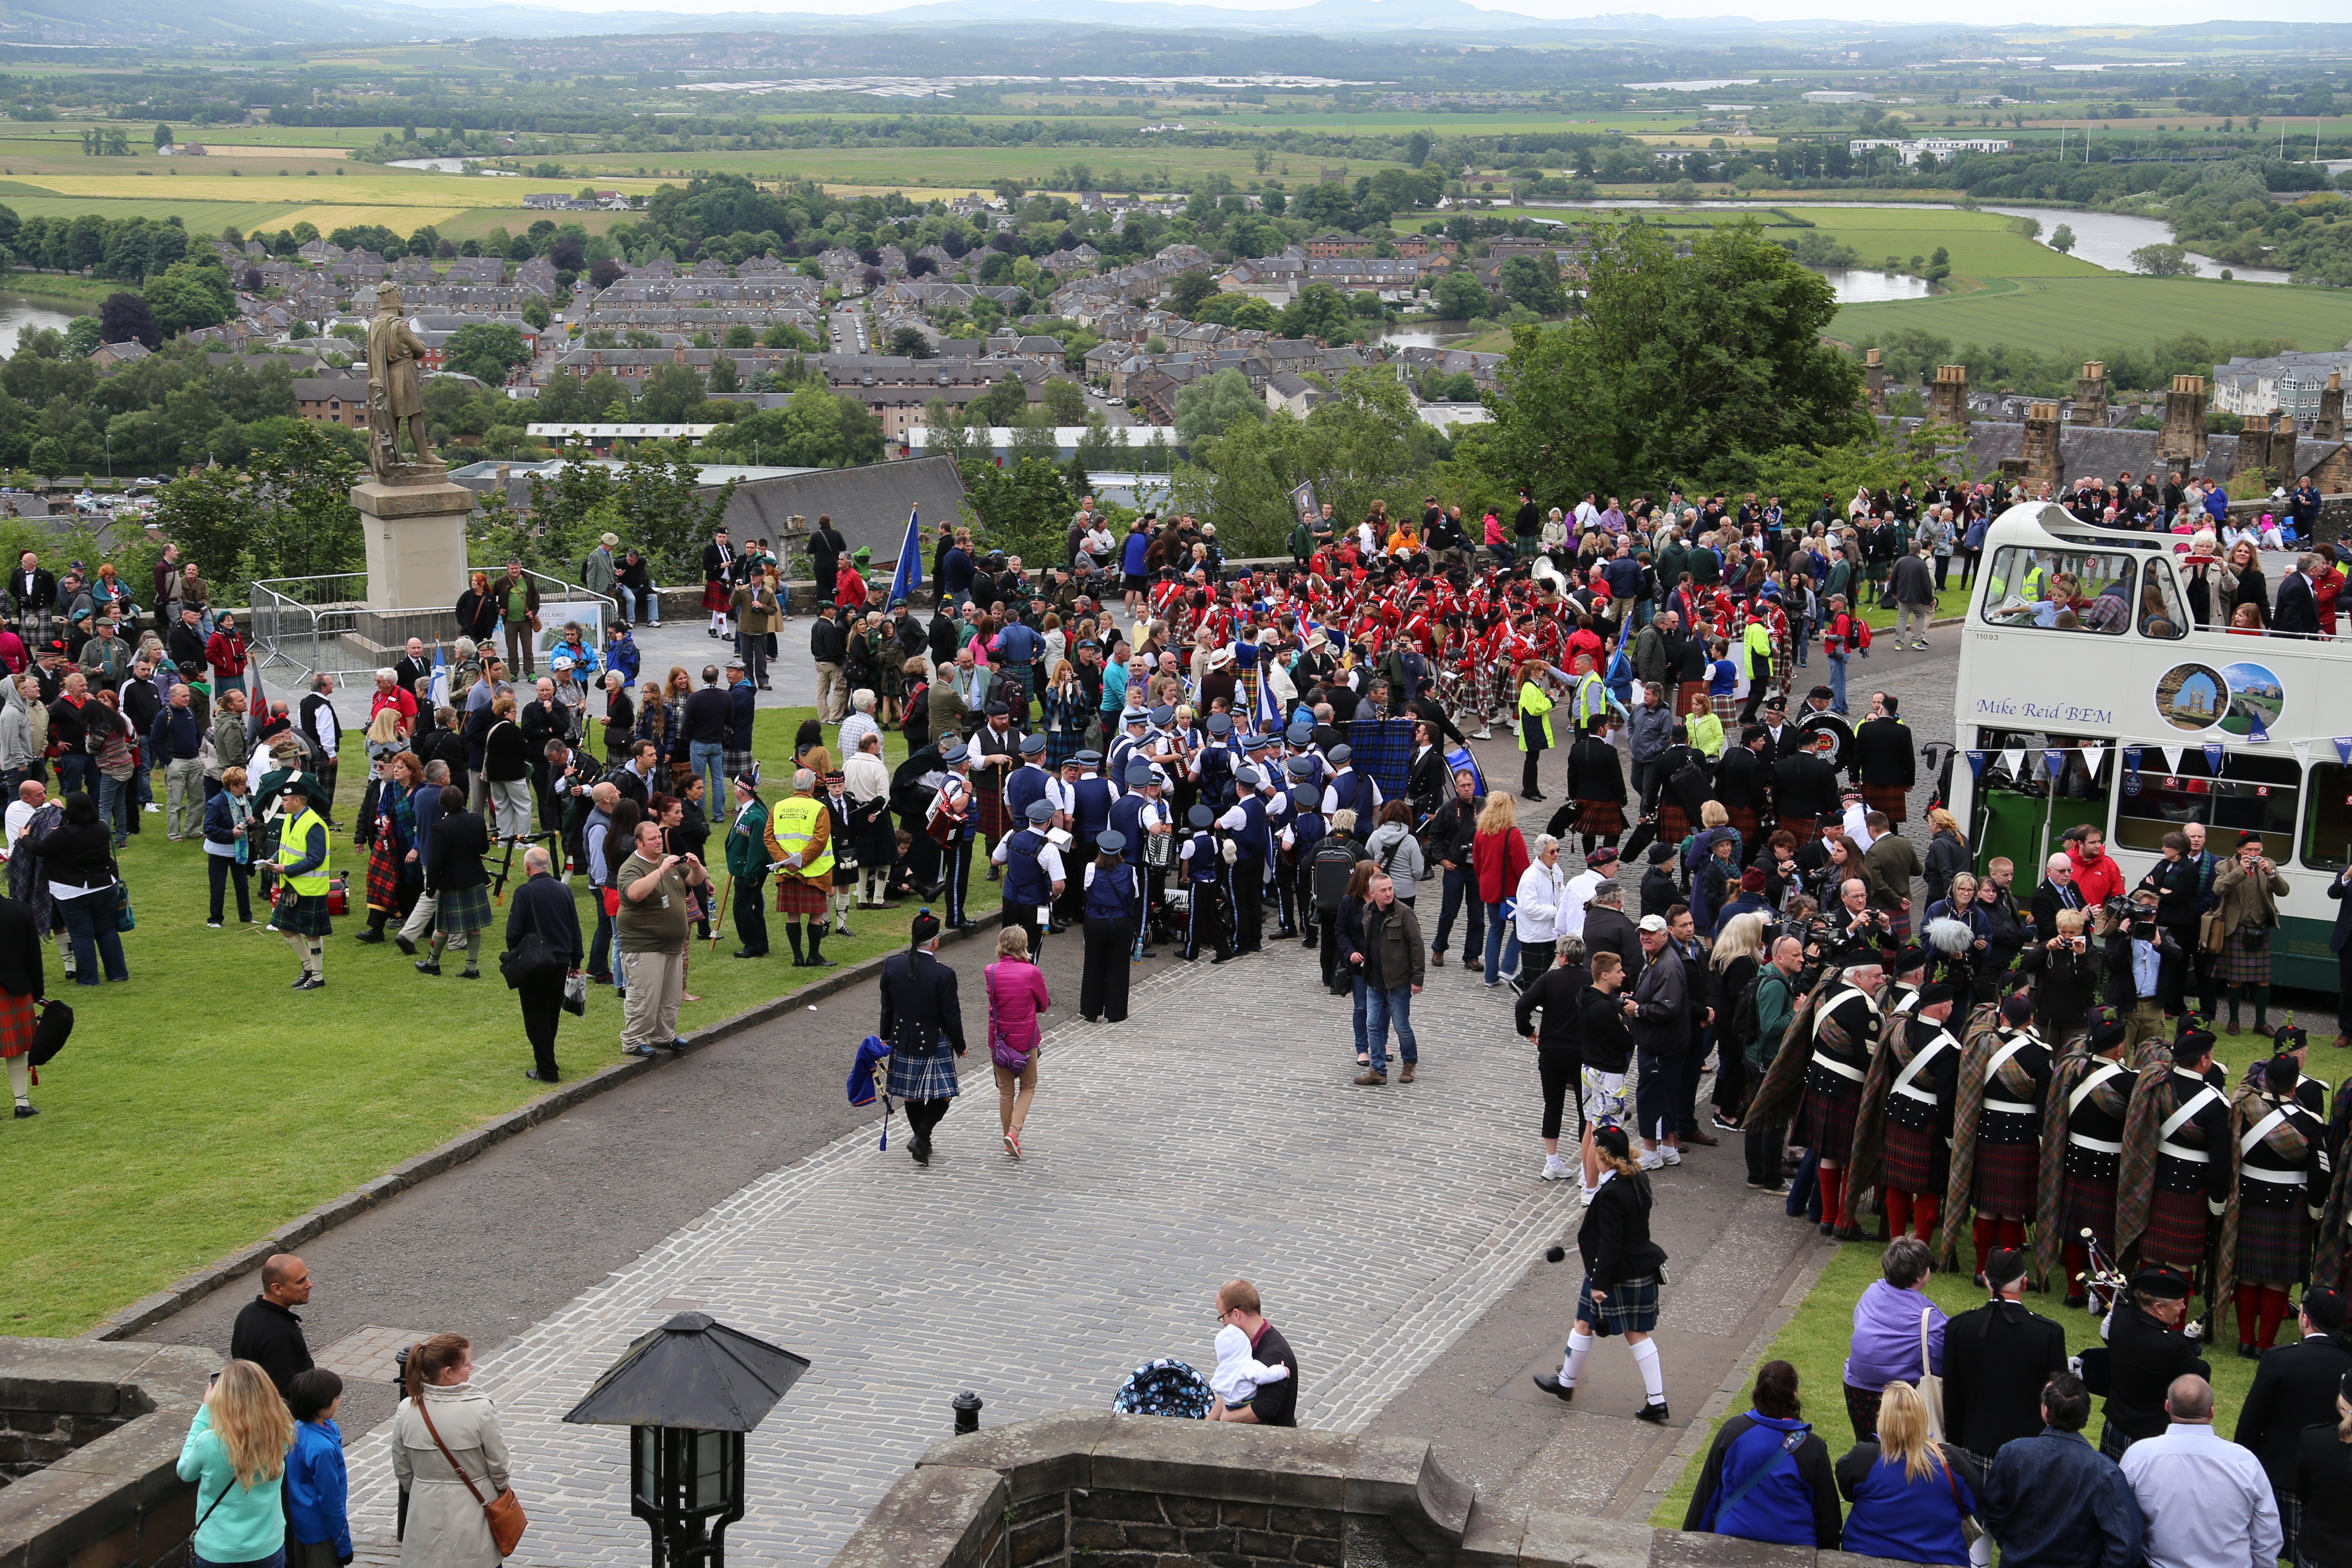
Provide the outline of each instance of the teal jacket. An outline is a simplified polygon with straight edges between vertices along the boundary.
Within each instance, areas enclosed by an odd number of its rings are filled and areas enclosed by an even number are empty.
[[[281,1497],[284,1468],[248,1489],[237,1482],[226,1447],[211,1428],[209,1405],[197,1411],[176,1466],[179,1479],[196,1483],[195,1514],[202,1521],[193,1540],[196,1555],[215,1564],[249,1563],[271,1557],[286,1544],[286,1521]]]

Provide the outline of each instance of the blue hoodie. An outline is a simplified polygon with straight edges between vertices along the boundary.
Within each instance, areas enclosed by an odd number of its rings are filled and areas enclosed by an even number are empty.
[[[339,1426],[332,1419],[297,1423],[294,1446],[287,1460],[286,1489],[289,1532],[296,1542],[331,1543],[337,1558],[347,1561],[354,1555],[346,1514],[348,1487],[346,1467]]]
[[[1765,1417],[1753,1409],[1727,1422],[1718,1434],[1684,1528],[1768,1542],[1834,1551],[1840,1546],[1840,1510],[1825,1445],[1802,1420]],[[1747,1483],[1765,1471],[1752,1487]]]

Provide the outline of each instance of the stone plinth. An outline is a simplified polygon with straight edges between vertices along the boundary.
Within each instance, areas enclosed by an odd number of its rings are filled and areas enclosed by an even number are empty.
[[[434,483],[391,485],[373,480],[352,488],[349,498],[361,513],[365,542],[369,607],[378,610],[454,606],[467,584],[467,525],[477,499],[474,491],[445,479]]]

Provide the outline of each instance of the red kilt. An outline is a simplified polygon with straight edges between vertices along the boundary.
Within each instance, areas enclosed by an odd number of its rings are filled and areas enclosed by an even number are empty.
[[[2209,1215],[2203,1193],[2178,1194],[2158,1188],[2152,1193],[2147,1226],[2137,1243],[2141,1263],[2168,1262],[2193,1274],[2202,1262]]]
[[[1883,1184],[1887,1190],[1917,1194],[1943,1194],[1948,1174],[1939,1136],[1931,1130],[1916,1130],[1888,1120],[1885,1125],[1882,1156]]]
[[[1807,1085],[1790,1142],[1843,1166],[1850,1157],[1861,1088],[1840,1078],[1836,1090]],[[1808,1069],[1815,1077],[1827,1076],[1819,1068]]]
[[[393,841],[389,833],[380,833],[368,860],[365,882],[365,900],[368,908],[394,911],[401,910],[401,862],[391,847]]]
[[[1729,826],[1740,832],[1742,846],[1753,850],[1759,847],[1762,827],[1759,815],[1752,807],[1727,808]]]
[[[1675,716],[1681,721],[1689,718],[1692,700],[1707,692],[1709,681],[1703,679],[1680,682],[1676,688]]]
[[[1777,822],[1777,829],[1787,831],[1791,834],[1798,847],[1801,849],[1805,844],[1816,837],[1818,828],[1817,819],[1810,816],[1800,817],[1783,816]]]
[[[776,883],[776,912],[784,915],[823,916],[828,912],[830,888],[793,878],[779,877]]]
[[[973,793],[977,798],[977,820],[980,831],[991,845],[1017,826],[1013,821],[1001,787],[976,783]]]
[[[1623,834],[1628,829],[1622,804],[1614,800],[1580,800],[1581,809],[1575,829],[1578,833],[1612,838]]]
[[[1979,1140],[1975,1150],[1972,1202],[1978,1215],[2018,1218],[2033,1216],[2037,1210],[2041,1152],[2040,1142],[1994,1143]]]
[[[2062,1240],[2068,1245],[2077,1245],[2085,1227],[2110,1258],[2115,1252],[2117,1184],[2115,1178],[2096,1178],[2069,1173],[2063,1179],[2061,1215]]]
[[[1866,808],[1884,813],[1894,826],[1906,822],[1907,789],[1898,785],[1878,785],[1864,784],[1862,792]]]
[[[2243,1282],[2285,1287],[2305,1279],[2309,1268],[2313,1227],[2304,1209],[2300,1189],[2293,1205],[2275,1207],[2241,1202],[2237,1242],[2236,1275]]]
[[[1693,826],[1684,807],[1664,798],[1662,794],[1657,814],[1656,842],[1679,847],[1683,839],[1690,835]]]
[[[731,608],[731,587],[723,580],[707,580],[703,596],[703,609],[709,613],[725,613]]]
[[[37,1012],[33,996],[0,991],[0,1059],[27,1053],[32,1047],[37,1025]]]

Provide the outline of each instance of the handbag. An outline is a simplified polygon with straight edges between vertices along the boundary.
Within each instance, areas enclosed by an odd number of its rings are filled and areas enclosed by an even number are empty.
[[[118,880],[116,884],[118,894],[115,916],[115,930],[120,932],[128,932],[135,930],[135,916],[127,883]]]
[[[1922,1368],[1917,1388],[1927,1412],[1927,1436],[1930,1442],[1941,1443],[1945,1436],[1944,1412],[1944,1380],[1931,1371],[1928,1331],[1933,1307],[1922,1307],[1919,1331]]]
[[[2199,947],[2205,952],[2221,952],[2225,946],[2227,934],[2221,915],[2218,909],[2202,915],[2200,921]]]
[[[420,1396],[415,1405],[436,1447],[465,1485],[482,1510],[494,1543],[502,1558],[512,1554],[527,1526],[527,1519],[511,1488],[501,1490],[496,1497],[485,1503],[472,1478],[459,1466],[437,1433],[424,1399]]]
[[[992,1061],[995,1067],[1016,1076],[1027,1070],[1034,1058],[1034,1050],[1016,1047],[1004,1039],[999,1026],[996,995],[995,964],[991,964],[986,973],[989,1005],[988,1037]]]
[[[1948,1456],[1943,1465],[1948,1487],[1958,1514],[1964,1539],[1972,1548],[1986,1533],[1975,1515],[1961,1506],[1956,1480]]]
[[[586,1012],[586,983],[584,975],[576,973],[567,976],[562,1000],[562,1007],[576,1016],[584,1016]]]
[[[536,931],[525,934],[520,942],[500,954],[499,961],[502,974],[510,989],[515,989],[544,973],[551,968],[561,968],[543,937]]]

